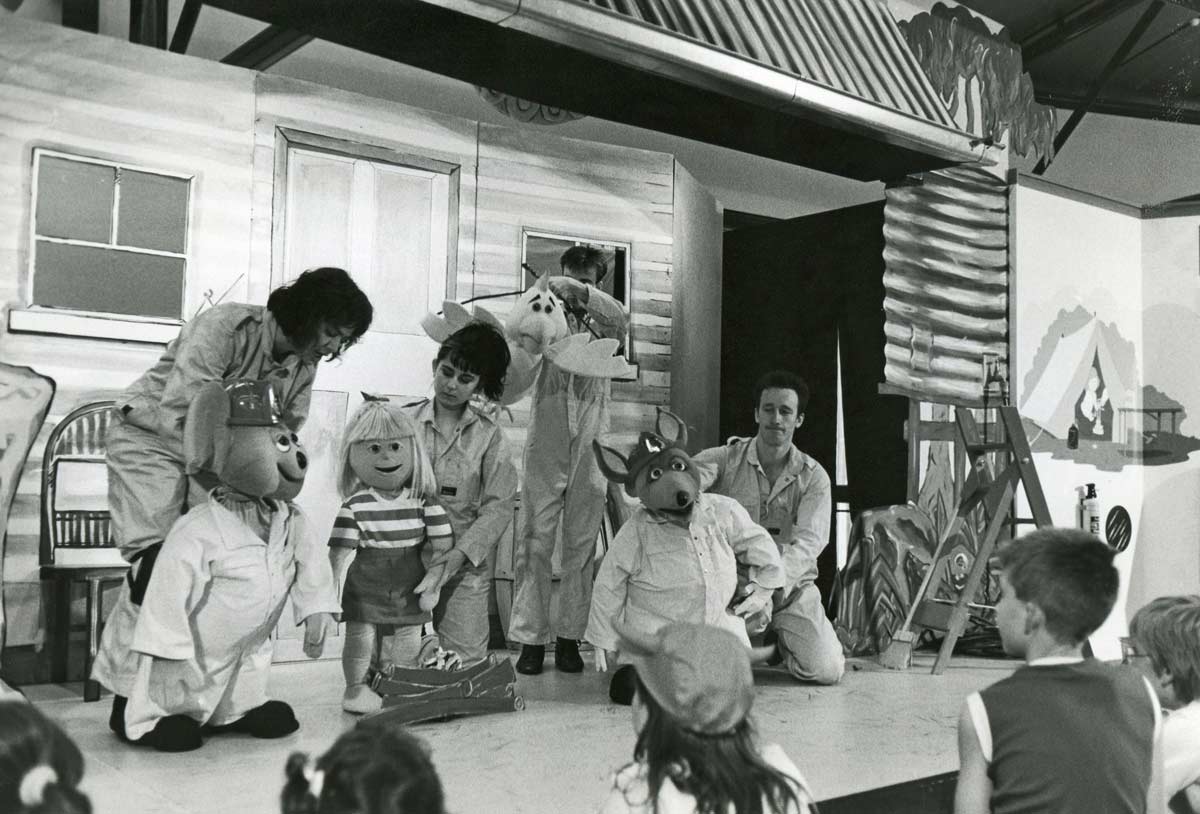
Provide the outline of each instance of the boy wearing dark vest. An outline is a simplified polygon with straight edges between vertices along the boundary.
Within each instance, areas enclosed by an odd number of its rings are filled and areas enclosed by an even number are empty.
[[[1165,810],[1159,744],[1161,713],[1155,691],[1145,678],[1130,668],[1082,658],[1085,639],[1104,622],[1114,605],[1119,581],[1111,550],[1090,534],[1071,529],[1043,529],[1013,541],[999,552],[1002,597],[995,610],[1004,651],[1027,661],[1010,676],[967,698],[959,722],[960,769],[955,802],[955,814],[1008,814],[1012,812],[1067,814],[1159,814]]]

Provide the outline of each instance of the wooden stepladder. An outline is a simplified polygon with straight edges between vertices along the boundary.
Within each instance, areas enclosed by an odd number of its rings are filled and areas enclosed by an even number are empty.
[[[1052,525],[1046,501],[1019,414],[1014,406],[996,407],[1003,440],[989,441],[982,437],[969,409],[956,409],[956,424],[969,464],[958,509],[942,535],[903,624],[880,657],[880,664],[893,669],[906,669],[911,663],[912,647],[923,628],[946,633],[932,671],[941,675],[950,659],[955,645],[968,623],[970,609],[998,540],[1005,527],[1031,523],[1040,528]],[[956,600],[935,598],[945,571],[942,562],[954,539],[977,507],[982,505],[987,523],[964,587]],[[1023,487],[1032,518],[1009,517],[1019,483]],[[994,474],[987,455],[996,452],[1007,453],[1007,464],[998,474]]]

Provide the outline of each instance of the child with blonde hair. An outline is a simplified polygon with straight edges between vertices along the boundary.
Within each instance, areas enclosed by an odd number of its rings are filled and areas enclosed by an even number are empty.
[[[1148,658],[1154,674],[1156,687],[1161,703],[1170,710],[1163,724],[1163,786],[1172,811],[1181,814],[1200,811],[1200,595],[1158,597],[1140,609],[1131,621],[1130,634],[1138,654]]]
[[[437,502],[437,483],[418,425],[397,404],[385,398],[364,394],[365,401],[349,421],[342,446],[339,490],[344,499],[329,540],[331,564],[338,583],[345,574],[341,598],[343,621],[347,623],[343,655],[346,686],[342,706],[345,711],[361,714],[381,709],[382,698],[367,686],[367,675],[383,635],[389,628],[394,630],[385,660],[404,667],[418,666],[422,624],[431,621],[445,576],[445,563],[428,567],[435,557],[450,550],[453,544],[451,524],[444,509]]]
[[[778,745],[759,745],[749,716],[754,695],[750,650],[732,631],[695,623],[671,623],[648,635],[619,623],[620,650],[636,670],[637,689],[633,706],[633,722],[637,738],[633,761],[618,772],[600,814],[811,814],[814,800],[801,773]]]

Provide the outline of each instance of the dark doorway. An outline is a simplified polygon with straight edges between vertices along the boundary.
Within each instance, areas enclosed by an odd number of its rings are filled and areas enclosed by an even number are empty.
[[[752,387],[760,375],[776,367],[800,373],[812,390],[803,425],[796,433],[795,445],[818,460],[834,479],[836,464],[836,402],[838,341],[840,336],[848,487],[834,492],[834,502],[848,501],[852,511],[906,501],[907,447],[902,433],[908,407],[906,399],[878,395],[877,385],[883,381],[883,202],[879,202],[794,219],[728,230],[724,237],[720,436],[754,435]],[[831,543],[820,557],[818,584],[827,603],[836,569],[836,548]]]

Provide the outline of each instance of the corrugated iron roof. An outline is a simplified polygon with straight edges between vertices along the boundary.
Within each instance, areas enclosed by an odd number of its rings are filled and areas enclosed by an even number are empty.
[[[890,12],[878,0],[571,0],[592,5],[763,64],[811,82],[951,128],[957,127],[912,53]]]
[[[992,164],[984,144],[955,125],[881,0],[404,0],[204,0],[209,5],[541,104],[681,136],[863,180],[894,179],[915,172],[960,164]]]

